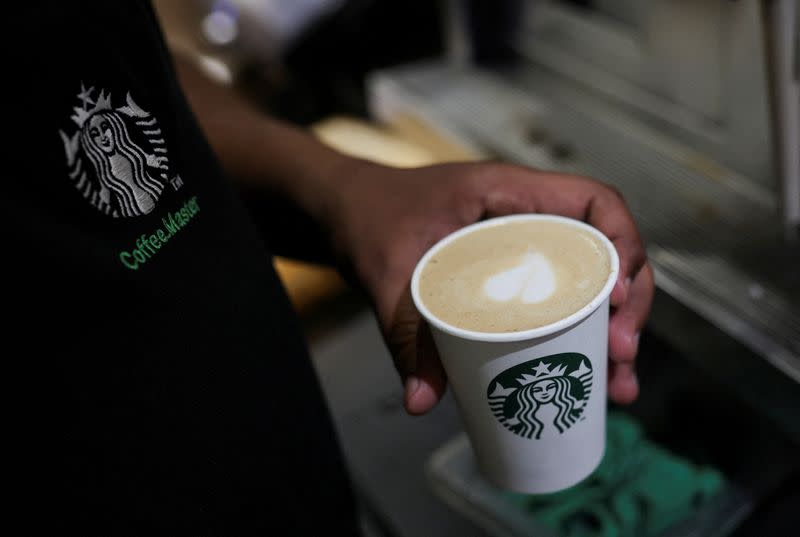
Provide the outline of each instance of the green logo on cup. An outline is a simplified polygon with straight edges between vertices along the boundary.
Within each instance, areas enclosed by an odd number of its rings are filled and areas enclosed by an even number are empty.
[[[590,395],[593,375],[591,363],[587,357],[578,353],[561,353],[521,363],[497,375],[489,384],[487,391],[489,407],[502,425],[519,436],[539,439],[545,428],[553,427],[561,434],[581,419]]]

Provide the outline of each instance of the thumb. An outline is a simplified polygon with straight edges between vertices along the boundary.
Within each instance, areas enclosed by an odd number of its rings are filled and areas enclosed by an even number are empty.
[[[410,291],[406,290],[400,299],[386,336],[387,344],[392,354],[396,368],[405,387],[404,405],[408,413],[414,415],[423,415],[434,407],[444,394],[446,387],[446,377],[428,325],[423,320],[414,306]]]
[[[431,410],[443,396],[446,388],[446,375],[442,365],[431,334],[429,326],[424,321],[420,321],[417,332],[416,351],[416,370],[405,378],[405,389],[404,404],[408,413],[414,415],[422,415]]]

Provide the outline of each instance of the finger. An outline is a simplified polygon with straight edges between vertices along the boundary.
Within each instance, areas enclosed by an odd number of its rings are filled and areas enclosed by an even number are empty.
[[[616,402],[622,404],[630,403],[638,396],[639,386],[635,368],[635,359],[638,349],[640,334],[649,313],[653,298],[654,290],[652,271],[649,265],[645,265],[633,281],[629,298],[623,305],[614,312],[610,321],[609,332],[609,348],[610,352],[609,379],[608,389],[610,398]]]
[[[626,300],[629,294],[633,278],[638,274],[646,262],[646,252],[635,223],[622,198],[616,191],[598,184],[599,189],[589,202],[586,213],[586,221],[606,235],[615,247],[619,257],[619,275],[610,299],[611,304],[616,307],[621,306]]]
[[[414,415],[422,415],[431,410],[443,396],[446,388],[446,376],[428,326],[425,322],[421,322],[417,334],[417,345],[416,370],[406,378],[404,404],[408,413]]]
[[[613,362],[632,362],[637,354],[639,335],[648,317],[652,304],[654,292],[654,285],[652,269],[649,265],[645,265],[636,276],[631,284],[628,299],[612,313],[609,323],[609,356]]]
[[[404,405],[408,413],[414,415],[421,415],[433,408],[443,395],[446,387],[446,378],[428,326],[421,318],[414,305],[408,289],[402,296],[398,303],[390,330],[386,334],[386,340],[393,357],[394,363],[404,385]]]
[[[486,215],[490,217],[529,212],[538,212],[561,215],[585,221],[605,234],[612,242],[619,256],[620,268],[617,282],[611,294],[611,305],[617,306],[623,303],[627,296],[632,278],[637,274],[646,261],[646,253],[633,218],[619,192],[601,182],[581,177],[549,172],[534,172],[526,168],[506,166],[498,170],[496,182],[503,178],[510,180],[496,183],[484,199]]]
[[[609,366],[608,396],[615,402],[619,404],[627,404],[631,403],[638,397],[639,391],[639,386],[633,362],[623,362],[619,363],[611,362]]]
[[[416,372],[417,366],[417,340],[421,318],[414,305],[409,291],[405,291],[399,300],[390,324],[385,334],[386,343],[391,352],[395,367],[404,384],[407,378]]]

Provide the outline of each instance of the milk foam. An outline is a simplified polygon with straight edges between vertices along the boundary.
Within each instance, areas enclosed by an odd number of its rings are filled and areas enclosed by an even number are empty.
[[[497,301],[506,302],[515,298],[526,304],[534,304],[542,302],[549,298],[556,291],[556,277],[551,263],[544,255],[534,252],[528,252],[518,266],[491,276],[485,280],[483,289],[488,298]]]
[[[575,313],[591,301],[603,288],[611,269],[610,258],[605,246],[589,232],[564,223],[521,221],[486,227],[460,237],[443,247],[432,256],[421,272],[418,290],[424,304],[434,316],[451,325],[469,330],[492,333],[521,331],[550,324]]]

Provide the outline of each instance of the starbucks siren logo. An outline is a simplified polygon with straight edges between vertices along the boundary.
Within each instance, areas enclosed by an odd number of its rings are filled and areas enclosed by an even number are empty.
[[[532,360],[515,366],[499,374],[490,382],[487,392],[489,407],[500,423],[510,431],[525,438],[540,438],[545,429],[554,428],[561,434],[584,418],[583,414],[590,396],[593,375],[591,363],[587,357],[578,353],[562,353]]]
[[[81,91],[77,96],[81,104],[73,109],[75,113],[70,117],[78,128],[72,135],[59,131],[65,149],[70,179],[83,197],[104,214],[114,217],[133,217],[147,214],[153,210],[168,180],[169,162],[162,132],[155,117],[138,106],[128,92],[125,105],[113,107],[110,94],[101,90],[95,96],[93,87],[85,88],[82,83]],[[183,183],[177,175],[169,181],[176,190]]]

